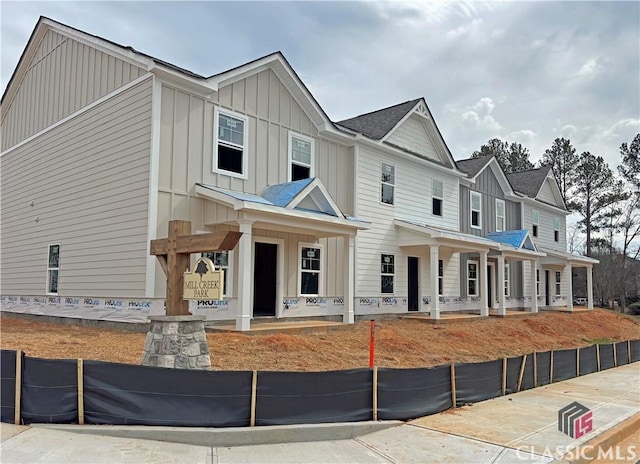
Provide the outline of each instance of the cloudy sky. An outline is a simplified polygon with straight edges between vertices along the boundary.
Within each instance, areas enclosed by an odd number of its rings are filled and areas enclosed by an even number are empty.
[[[424,96],[456,160],[466,158],[492,136],[521,143],[529,149],[535,162],[557,137],[569,137],[579,152],[587,151],[604,156],[614,170],[620,161],[618,146],[640,132],[640,2],[632,2],[352,2],[26,2],[1,2],[1,86],[3,91],[40,15],[44,16],[141,51],[203,75],[211,75],[280,49],[330,117],[335,121]]]

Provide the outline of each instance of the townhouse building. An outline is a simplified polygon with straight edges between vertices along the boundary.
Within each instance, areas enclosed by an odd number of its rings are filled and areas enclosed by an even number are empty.
[[[421,98],[338,122],[331,121],[282,54],[278,52],[206,78],[140,52],[45,18],[40,18],[3,96],[1,107],[1,185],[0,302],[4,311],[137,322],[164,312],[165,276],[149,249],[150,240],[166,236],[169,220],[190,220],[194,233],[233,230],[243,232],[239,244],[231,251],[207,253],[225,272],[223,301],[191,301],[190,309],[213,323],[234,321],[237,330],[247,330],[256,318],[328,318],[348,322],[375,314],[423,312],[437,319],[442,311],[474,311],[487,316],[491,307],[503,313],[508,308],[571,307],[570,266],[591,267],[596,261],[565,253],[565,211],[551,175],[504,174],[493,159],[454,161],[427,105]]]

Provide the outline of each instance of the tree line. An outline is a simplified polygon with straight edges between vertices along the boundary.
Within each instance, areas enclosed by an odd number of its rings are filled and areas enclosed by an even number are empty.
[[[578,214],[580,218],[568,241],[569,251],[580,251],[575,239],[579,233],[585,233],[584,254],[600,260],[600,264],[594,267],[594,295],[596,299],[610,302],[617,298],[623,310],[629,301],[637,300],[640,283],[640,205],[640,132],[628,144],[623,142],[619,148],[620,163],[614,171],[603,158],[586,151],[579,155],[569,139],[556,138],[550,148],[546,149],[537,165],[531,162],[529,150],[518,143],[510,143],[494,137],[472,154],[472,158],[494,156],[506,173],[532,169],[536,167],[550,166],[567,210]]]

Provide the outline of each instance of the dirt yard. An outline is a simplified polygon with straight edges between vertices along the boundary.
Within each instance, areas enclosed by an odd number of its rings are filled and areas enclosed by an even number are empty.
[[[473,362],[525,354],[535,351],[570,348],[592,344],[640,338],[640,321],[604,310],[574,314],[545,312],[528,318],[508,319],[491,318],[486,320],[439,325],[407,320],[385,320],[377,322],[376,339],[376,365],[388,367],[423,367],[452,362]],[[316,371],[368,367],[369,321],[358,323],[345,330],[298,334],[256,335],[249,336],[235,333],[207,333],[214,370],[263,370]],[[20,349],[29,356],[48,358],[81,358],[135,364],[140,362],[146,334],[39,322],[2,316],[0,320],[0,346],[4,349]]]

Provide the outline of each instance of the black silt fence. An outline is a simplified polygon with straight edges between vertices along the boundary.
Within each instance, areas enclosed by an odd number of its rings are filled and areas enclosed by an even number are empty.
[[[461,406],[468,403],[473,403],[497,397],[502,395],[502,360],[496,360],[478,363],[469,363],[455,364],[455,372],[456,406]]]
[[[56,360],[25,357],[23,365],[21,397],[21,417],[25,423],[78,423],[77,360]]]
[[[526,360],[521,385],[521,391],[530,389],[535,388],[534,379],[534,354],[526,354]]]
[[[248,426],[250,421],[252,372],[218,372],[174,369],[110,363],[95,361],[84,361],[84,406],[85,422],[91,424],[222,427]]]
[[[630,348],[631,360],[632,362],[636,362],[640,361],[640,340],[634,340],[630,341]]]
[[[553,382],[556,382],[570,379],[577,376],[577,349],[569,349],[567,350],[559,350],[553,352]]]
[[[371,369],[356,369],[352,370],[323,372],[258,372],[257,383],[255,424],[260,425],[280,425],[314,423],[364,421],[373,419],[373,377]]]
[[[535,353],[536,359],[536,378],[537,386],[541,386],[546,385],[550,383],[551,365],[551,351],[545,352],[539,352]]]
[[[597,358],[597,345],[592,345],[592,346],[580,348],[579,351],[579,373],[581,376],[593,373],[598,371]]]
[[[505,389],[505,394],[511,394],[516,392],[521,368],[523,360],[522,355],[517,357],[512,357],[507,359],[507,369]]]
[[[615,367],[614,348],[614,344],[606,344],[602,345],[598,345],[600,354],[600,370],[604,370]]]
[[[378,420],[405,420],[433,414],[452,408],[451,375],[450,366],[444,365],[431,368],[401,369],[379,368],[377,380],[378,396]]]
[[[616,357],[616,365],[618,366],[625,365],[629,363],[628,344],[627,340],[622,342],[615,343]]]
[[[16,377],[16,360],[19,352],[7,350],[1,350],[0,355],[0,420],[3,422],[13,423],[15,418],[15,399]]]

